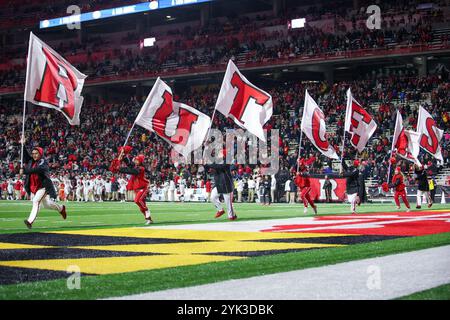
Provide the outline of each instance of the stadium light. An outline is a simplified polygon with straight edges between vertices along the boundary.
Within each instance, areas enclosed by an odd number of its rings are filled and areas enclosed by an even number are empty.
[[[306,19],[304,18],[300,18],[296,19],[292,19],[290,25],[291,28],[293,29],[300,28],[304,28],[306,21]]]
[[[143,42],[143,46],[146,47],[150,47],[154,46],[154,44],[156,40],[156,38],[152,37],[150,38],[145,38]]]

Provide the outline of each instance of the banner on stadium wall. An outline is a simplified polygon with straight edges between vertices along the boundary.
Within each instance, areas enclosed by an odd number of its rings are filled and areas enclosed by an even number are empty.
[[[342,201],[340,202],[346,201],[346,178],[336,178],[334,179],[330,178],[329,181],[331,182],[332,186],[331,196],[333,201]],[[314,178],[310,177],[310,184],[311,190],[310,194],[312,199],[315,201],[326,201],[325,191],[323,187],[325,180],[324,178]]]
[[[206,202],[206,188],[185,188],[184,197],[184,202]],[[156,189],[152,189],[151,192],[150,201],[173,201],[178,202],[182,201],[180,191],[178,190],[174,192],[174,199],[170,199],[170,192],[167,192],[167,200],[166,195],[162,188],[158,188]]]

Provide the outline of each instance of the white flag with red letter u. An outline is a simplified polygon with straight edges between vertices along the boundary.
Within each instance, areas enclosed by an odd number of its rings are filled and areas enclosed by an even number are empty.
[[[302,121],[301,125],[301,129],[306,135],[313,144],[321,153],[330,158],[335,159],[339,159],[334,148],[330,145],[326,137],[326,125],[324,121],[325,117],[322,111],[317,104],[309,94],[307,90],[305,92],[305,97]]]
[[[421,149],[422,148],[429,153],[442,162],[443,162],[443,157],[441,152],[441,148],[439,144],[443,136],[444,131],[438,128],[435,121],[432,117],[424,108],[420,106],[419,109],[417,128],[417,132],[420,136],[419,141]]]
[[[182,103],[173,101],[173,96],[171,88],[163,81],[158,77],[151,91],[143,105],[134,123],[155,133],[167,142],[178,152],[187,158],[192,151],[202,146],[211,122],[210,117],[187,105]]]
[[[394,133],[393,142],[393,149],[396,149],[396,153],[403,158],[412,162],[416,164],[421,165],[420,161],[418,160],[418,156],[420,151],[419,142],[419,134],[413,131],[408,130],[404,130],[403,125],[403,120],[401,115],[399,111],[397,111],[396,123]]]
[[[215,108],[225,116],[233,119],[236,124],[242,128],[246,129],[260,139],[266,141],[265,137],[263,127],[272,115],[273,104],[271,95],[253,85],[242,75],[233,62],[229,60],[227,68]]]
[[[350,141],[353,146],[359,151],[357,152],[362,152],[366,145],[368,141],[375,131],[377,127],[377,125],[370,114],[354,99],[349,88],[347,92],[347,104],[345,120],[345,131],[350,133]]]
[[[80,125],[79,117],[83,100],[81,93],[85,79],[87,76],[80,72],[60,55],[50,47],[30,32],[26,80],[24,98],[27,101],[43,107],[55,109],[63,113],[71,125]]]

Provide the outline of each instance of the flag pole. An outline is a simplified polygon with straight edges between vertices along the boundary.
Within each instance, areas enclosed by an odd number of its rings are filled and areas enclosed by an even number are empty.
[[[212,115],[209,128],[208,129],[205,140],[205,142],[207,142],[210,136],[210,133],[211,129],[215,116],[217,108],[215,108]],[[203,159],[205,158],[206,146],[205,149],[204,148],[202,157]]]
[[[300,127],[301,134],[300,132],[299,147],[298,153],[297,164],[297,173],[299,170],[299,162],[301,149],[302,141],[303,129],[302,131]]]
[[[124,147],[126,146],[132,132],[134,128],[136,122],[134,122],[128,134],[124,144],[123,147]]]
[[[28,52],[26,60],[27,60],[26,75],[25,81],[24,98],[23,113],[22,124],[21,145],[21,153],[20,162],[22,168],[23,166],[23,158],[25,138],[25,120],[26,110],[28,83],[28,79],[30,71],[30,65],[32,60],[31,56],[32,54],[33,36],[34,36],[32,32],[30,30],[30,34],[28,46]]]
[[[394,142],[395,142],[393,137],[390,151],[389,164],[388,168],[387,183],[389,183],[391,170],[391,162],[390,160],[392,156],[392,154],[394,147]],[[394,130],[394,137],[396,132],[395,132],[397,128],[397,121],[399,116],[398,109],[397,111],[396,122],[396,126]]]
[[[22,168],[23,166],[23,161],[24,145],[24,141],[25,123],[26,105],[26,101],[24,98],[23,116],[22,121],[22,125],[21,142],[21,153],[20,164]]]
[[[342,144],[341,157],[341,168],[342,166],[344,155],[345,140],[346,134],[345,127],[344,129],[343,140]]]

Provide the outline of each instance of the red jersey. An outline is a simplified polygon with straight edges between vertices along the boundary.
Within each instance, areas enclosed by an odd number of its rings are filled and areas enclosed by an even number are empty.
[[[395,187],[395,191],[400,192],[405,190],[405,188],[404,179],[402,174],[395,174],[392,179],[392,184],[400,183]]]
[[[135,190],[145,188],[147,188],[149,184],[149,179],[148,181],[145,177],[145,168],[142,166],[136,167],[136,169],[140,171],[139,172],[137,175],[131,175],[131,177],[128,184],[131,188],[131,190]]]
[[[308,176],[297,175],[294,181],[298,188],[303,188],[310,187],[310,180]]]
[[[42,182],[38,174],[31,174],[30,177],[30,192],[34,194],[40,189],[42,188]],[[38,162],[34,162],[32,165],[32,168],[34,168],[37,166]]]
[[[20,191],[22,189],[23,185],[23,184],[21,180],[17,180],[14,186],[14,188],[15,190]]]
[[[206,183],[206,192],[210,193],[212,189],[211,187],[211,183],[212,182],[208,181]]]

